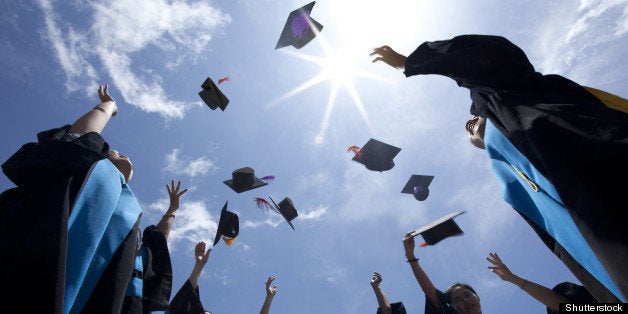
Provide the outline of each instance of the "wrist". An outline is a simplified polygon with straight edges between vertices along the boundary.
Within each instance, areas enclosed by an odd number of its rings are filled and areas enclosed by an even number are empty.
[[[419,259],[415,257],[411,258],[408,258],[407,261],[409,263],[417,262],[418,264]]]
[[[167,213],[163,215],[162,218],[166,219],[172,217],[170,218],[175,218],[175,214],[173,213]]]

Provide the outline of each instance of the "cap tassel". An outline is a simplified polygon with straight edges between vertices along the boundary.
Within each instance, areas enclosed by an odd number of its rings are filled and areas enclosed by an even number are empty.
[[[234,245],[236,239],[235,237],[233,238],[228,238],[223,236],[223,239],[226,245],[230,247]]]
[[[257,197],[255,197],[254,201],[255,199],[256,206],[262,210],[267,211],[271,209],[272,207],[272,206],[268,201],[263,198]]]
[[[266,182],[271,181],[273,181],[275,178],[275,176],[271,175],[267,176],[265,176],[261,178],[261,180]]]
[[[222,77],[224,78],[220,78],[218,81],[218,84],[220,84],[225,81],[229,81],[230,80],[229,77]]]
[[[418,246],[423,247],[424,247],[428,246],[427,242],[424,242]]]
[[[353,146],[348,147],[347,152],[352,152],[354,153],[354,157],[358,158],[356,159],[361,159],[362,155],[362,152],[361,152],[359,147],[355,145],[351,145]]]

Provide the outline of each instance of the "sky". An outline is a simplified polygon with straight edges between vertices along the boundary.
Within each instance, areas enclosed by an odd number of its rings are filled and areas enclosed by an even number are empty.
[[[545,313],[544,307],[511,283],[504,282],[486,269],[488,252],[497,252],[515,274],[551,288],[562,281],[579,282],[545,246],[520,216],[503,201],[486,153],[470,145],[463,125],[469,117],[470,93],[447,78],[432,75],[408,77],[382,63],[371,63],[371,49],[386,44],[406,56],[424,41],[440,40],[463,34],[503,35],[523,49],[538,72],[562,75],[582,84],[628,98],[628,1],[519,0],[515,1],[318,0],[310,15],[325,27],[306,47],[274,49],[289,12],[310,2],[266,0],[167,1],[163,0],[68,1],[0,1],[0,88],[2,107],[0,118],[0,160],[7,160],[22,144],[36,140],[37,132],[71,123],[98,103],[97,86],[106,83],[120,110],[102,133],[109,145],[132,159],[136,173],[129,184],[143,208],[142,229],[157,222],[169,206],[166,185],[173,178],[190,190],[182,198],[169,241],[173,270],[173,295],[187,279],[194,263],[193,248],[197,241],[213,242],[220,211],[225,202],[240,217],[240,233],[233,248],[220,242],[212,251],[200,281],[201,299],[206,309],[216,313],[258,313],[265,298],[265,278],[273,275],[278,288],[271,313],[374,313],[378,305],[369,282],[375,270],[383,275],[382,287],[392,303],[402,301],[410,313],[421,313],[426,302],[405,258],[401,239],[406,233],[453,211],[467,211],[455,219],[465,234],[414,251],[436,287],[442,290],[457,280],[471,284],[478,293],[485,313]],[[371,137],[401,148],[391,171],[373,172],[353,161],[347,147],[364,145]],[[276,179],[265,187],[238,194],[224,184],[235,169],[252,166],[257,176],[275,175]],[[255,208],[254,197],[269,197],[277,201],[290,196],[299,212],[292,230],[280,215]],[[204,79],[231,78],[219,86],[230,102],[225,111],[211,110],[197,96]],[[420,202],[400,191],[412,174],[434,175],[428,200]],[[14,186],[5,176],[1,176],[1,191]]]

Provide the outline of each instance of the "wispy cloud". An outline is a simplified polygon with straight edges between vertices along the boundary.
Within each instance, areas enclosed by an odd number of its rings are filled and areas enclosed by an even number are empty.
[[[176,219],[168,239],[170,250],[174,252],[179,248],[183,249],[188,248],[200,241],[204,241],[208,243],[214,239],[207,239],[207,234],[215,234],[217,229],[217,217],[212,217],[203,201],[189,201],[183,200],[179,208],[176,213]],[[148,206],[149,212],[146,219],[150,219],[156,224],[161,215],[165,212],[168,207],[169,201],[166,197],[157,200]],[[187,242],[181,246],[176,244],[181,242]]]
[[[162,84],[162,79],[154,69],[144,69],[140,75],[137,69],[141,60],[134,59],[142,52],[150,50],[163,55],[168,69],[174,69],[185,60],[196,62],[208,50],[213,32],[230,23],[231,18],[205,1],[122,0],[91,2],[87,5],[76,5],[81,10],[77,14],[91,14],[93,23],[82,29],[77,29],[75,25],[67,24],[67,19],[56,14],[52,1],[40,0],[38,3],[44,14],[45,28],[45,37],[50,43],[58,61],[66,75],[66,87],[68,91],[75,92],[82,89],[90,96],[104,75],[108,75],[113,84],[121,93],[126,102],[146,112],[159,114],[166,118],[182,118],[186,110],[199,102],[189,103],[170,99]],[[96,69],[102,69],[102,74]]]
[[[164,171],[179,175],[186,175],[192,177],[206,174],[210,171],[214,171],[219,169],[212,160],[205,157],[199,157],[194,159],[190,159],[186,157],[180,157],[180,149],[173,149],[166,157],[166,166]]]
[[[305,213],[300,213],[297,219],[304,220],[317,220],[321,218],[322,216],[326,214],[327,210],[327,206],[319,206],[319,207],[309,211]]]
[[[625,37],[628,30],[628,0],[598,1],[582,0],[577,8],[567,2],[564,7],[553,9],[560,17],[552,15],[540,28],[538,39],[533,46],[534,51],[527,51],[531,54],[536,54],[540,55],[539,70],[544,73],[552,73],[567,74],[574,80],[584,80],[592,76],[591,71],[597,67],[596,62],[601,62],[606,54],[615,52],[604,44],[611,44]],[[571,73],[571,71],[578,71],[584,74]],[[617,23],[609,23],[608,20],[615,20]],[[600,76],[594,76],[599,82]],[[613,16],[622,16],[617,19]]]

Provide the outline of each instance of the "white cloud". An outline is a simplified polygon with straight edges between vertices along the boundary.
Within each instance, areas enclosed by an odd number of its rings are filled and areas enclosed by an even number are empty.
[[[183,157],[183,158],[179,156],[180,152],[179,149],[173,149],[166,157],[166,161],[167,165],[164,169],[164,171],[172,173],[179,175],[183,174],[191,177],[195,177],[200,175],[204,175],[211,171],[217,170],[219,168],[215,165],[214,161],[210,160],[205,157],[199,157],[195,159],[190,159]]]
[[[305,213],[300,213],[298,217],[297,218],[301,220],[316,220],[321,218],[321,216],[325,215],[327,211],[327,206],[321,206],[313,210],[311,210]]]
[[[182,200],[179,208],[176,213],[176,217],[168,239],[170,249],[171,253],[177,251],[179,247],[183,249],[191,247],[198,242],[203,241],[211,245],[213,238],[208,240],[207,235],[216,233],[217,227],[217,219],[210,214],[204,202],[200,201],[190,201]],[[149,212],[146,218],[156,222],[168,207],[170,201],[166,198],[162,198],[157,200],[148,206]],[[182,245],[177,245],[181,242],[187,242]]]
[[[159,114],[166,118],[182,118],[186,110],[199,102],[189,103],[170,99],[161,84],[162,78],[152,69],[148,69],[140,75],[134,67],[141,61],[133,59],[141,52],[156,50],[155,54],[163,54],[168,69],[174,69],[185,60],[198,61],[208,49],[213,33],[231,22],[231,18],[205,1],[123,0],[92,2],[87,5],[76,5],[81,8],[77,14],[91,14],[92,24],[80,29],[75,25],[64,24],[67,19],[56,14],[51,1],[41,0],[38,3],[44,14],[45,24],[45,37],[51,44],[59,63],[66,74],[66,87],[71,93],[83,88],[87,95],[92,95],[95,88],[106,73],[109,77],[113,86],[118,89],[126,102],[146,112]],[[96,69],[102,69],[103,73],[99,73]]]

